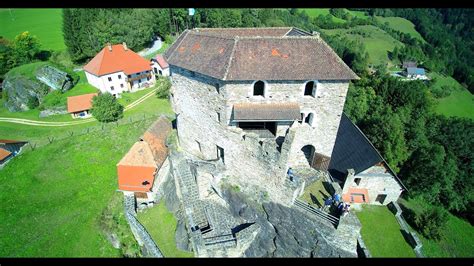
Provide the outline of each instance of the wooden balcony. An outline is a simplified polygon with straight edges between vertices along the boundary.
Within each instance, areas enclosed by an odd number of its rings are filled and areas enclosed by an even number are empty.
[[[148,73],[140,75],[135,76],[131,78],[126,77],[125,80],[127,82],[132,82],[136,80],[138,80],[149,77],[150,79],[152,75],[152,74],[153,73],[149,72]]]

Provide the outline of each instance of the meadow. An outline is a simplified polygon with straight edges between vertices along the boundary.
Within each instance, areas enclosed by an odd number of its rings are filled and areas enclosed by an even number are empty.
[[[400,47],[404,45],[403,44],[389,35],[389,34],[377,27],[370,25],[366,25],[362,26],[357,26],[352,28],[346,29],[337,29],[323,30],[323,32],[329,35],[339,35],[347,37],[351,39],[357,40],[364,44],[366,50],[369,55],[369,64],[377,65],[380,64],[385,64],[391,60],[388,57],[388,52],[393,50],[396,46]]]
[[[25,31],[29,31],[31,35],[36,35],[39,39],[43,50],[61,51],[66,49],[62,31],[62,9],[42,9],[39,8],[35,9],[4,9],[0,10],[0,35],[10,40],[13,40],[15,36]]]

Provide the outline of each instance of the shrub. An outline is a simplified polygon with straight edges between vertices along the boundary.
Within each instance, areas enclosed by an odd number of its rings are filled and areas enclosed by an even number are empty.
[[[62,96],[64,95],[58,90],[55,90],[45,96],[42,102],[40,107],[43,109],[52,107],[61,106],[65,106],[66,104],[66,98]]]
[[[435,98],[443,98],[448,96],[451,95],[452,91],[453,91],[452,87],[444,85],[440,87],[432,87],[431,90],[432,93]]]
[[[101,93],[94,97],[92,101],[92,108],[91,112],[94,117],[99,121],[108,123],[109,122],[113,122],[123,117],[123,113],[124,107],[118,103],[114,96],[109,93]]]
[[[415,216],[415,224],[421,234],[427,238],[438,240],[441,238],[443,228],[448,220],[448,216],[447,211],[440,207],[433,207],[423,211],[423,212]]]
[[[27,105],[29,109],[34,109],[39,106],[39,102],[38,98],[32,96],[28,98]]]
[[[157,97],[163,99],[167,99],[169,94],[169,91],[171,87],[171,83],[169,79],[164,77],[160,77],[157,82],[158,82],[158,88],[156,93]]]

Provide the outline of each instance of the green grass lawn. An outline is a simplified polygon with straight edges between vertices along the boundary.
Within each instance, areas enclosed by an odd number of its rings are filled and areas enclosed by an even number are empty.
[[[0,35],[10,40],[13,40],[15,36],[25,31],[29,31],[33,35],[37,36],[41,44],[41,48],[45,50],[53,50],[58,51],[65,50],[65,46],[62,31],[62,9],[43,9],[38,8],[34,9],[0,9]]]
[[[369,64],[373,64],[376,65],[380,64],[384,64],[390,61],[388,57],[388,51],[392,51],[396,46],[403,46],[403,43],[400,42],[392,37],[387,33],[379,28],[371,25],[366,25],[362,26],[358,26],[348,29],[339,29],[321,30],[325,33],[329,35],[340,35],[359,40],[363,43],[369,55]],[[365,37],[360,34],[366,34],[369,36]]]
[[[454,79],[452,77],[441,75],[437,73],[431,73],[428,75],[432,78],[436,78],[435,82],[432,86],[440,88],[443,86],[448,86],[453,88],[451,95],[437,100],[435,111],[440,114],[450,117],[452,116],[459,117],[464,117],[474,119],[474,97],[467,89],[463,87]]]
[[[329,13],[330,8],[305,8],[303,9],[299,9],[305,12],[309,17],[314,18],[318,17],[320,15],[326,16],[326,15],[330,14],[334,22],[343,23],[346,21],[343,19],[338,18]]]
[[[356,212],[357,216],[362,224],[361,235],[368,249],[373,257],[400,258],[407,258],[416,257],[414,251],[404,238],[400,230],[400,227],[395,217],[386,206],[364,205],[362,210]]]
[[[419,233],[418,234],[423,244],[422,251],[425,256],[430,257],[474,257],[474,227],[466,221],[448,213],[448,220],[446,226],[443,231],[443,236],[439,241],[428,239]],[[422,199],[412,199],[408,200],[400,199],[398,203],[412,210],[416,213],[420,213],[423,207],[428,205]]]
[[[192,257],[195,255],[191,252],[183,251],[178,249],[176,245],[175,238],[175,234],[177,222],[172,213],[167,210],[165,204],[164,200],[162,200],[158,205],[137,214],[138,219],[147,230],[165,257]]]
[[[106,130],[73,137],[44,146],[32,151],[28,149],[8,163],[0,172],[0,248],[0,257],[112,257],[121,256],[120,251],[113,248],[100,231],[101,215],[111,200],[117,188],[116,164],[144,131],[154,121],[149,120],[117,127],[113,126]],[[36,127],[29,130],[36,132]]]
[[[419,40],[423,42],[424,43],[426,42],[423,38],[420,33],[416,31],[415,26],[412,22],[404,18],[398,17],[383,17],[377,16],[376,19],[382,23],[383,23],[387,22],[392,29],[399,31],[403,33],[406,33]]]
[[[48,64],[48,62],[33,62],[35,63],[31,63],[19,66],[12,69],[6,74],[8,77],[21,76],[25,77],[32,80],[37,80],[35,74],[36,76],[36,73],[37,69]]]

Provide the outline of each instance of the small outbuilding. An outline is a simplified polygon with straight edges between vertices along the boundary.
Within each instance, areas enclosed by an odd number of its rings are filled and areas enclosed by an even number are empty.
[[[406,68],[406,74],[407,78],[414,79],[424,79],[428,78],[426,76],[425,69],[423,68],[410,67]]]
[[[403,61],[402,67],[403,69],[410,68],[415,68],[417,67],[417,63],[414,61]]]
[[[87,94],[76,96],[72,96],[67,98],[67,111],[71,114],[73,118],[86,118],[91,116],[90,110],[92,109],[92,100],[94,96],[99,95],[96,93],[90,93],[92,94]]]
[[[157,55],[151,59],[154,74],[156,75],[154,76],[170,76],[170,71],[168,62],[164,59],[163,55],[159,54]]]

